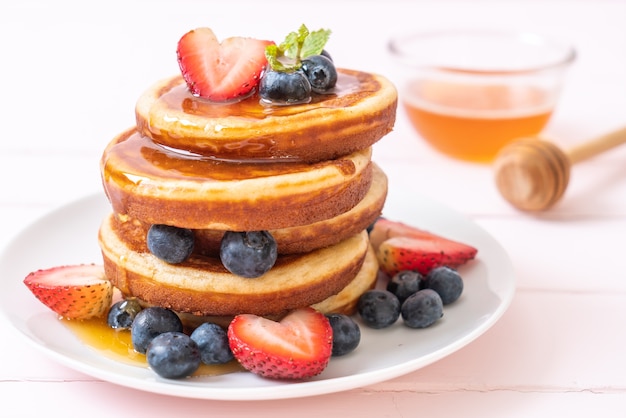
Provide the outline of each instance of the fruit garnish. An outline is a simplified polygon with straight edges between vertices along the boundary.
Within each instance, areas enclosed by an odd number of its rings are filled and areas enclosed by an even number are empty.
[[[321,29],[316,31],[310,32],[304,23],[296,32],[289,33],[281,44],[277,45],[268,45],[265,49],[265,54],[268,62],[272,70],[286,72],[296,71],[301,67],[303,59],[310,56],[321,54],[331,34],[331,30]]]
[[[361,332],[360,327],[356,321],[352,317],[345,314],[337,313],[331,313],[326,315],[333,330],[332,356],[335,357],[343,356],[355,350],[360,343],[361,337]]]
[[[189,258],[194,248],[195,242],[195,235],[191,229],[177,227],[169,225],[157,224],[153,224],[149,229],[146,236],[146,243],[150,252],[158,258],[168,263],[173,264],[181,263]]]
[[[301,308],[291,312],[279,322],[250,314],[239,314],[231,322],[228,328],[229,343],[234,356],[245,369],[264,377],[276,379],[303,379],[318,375],[326,368],[332,353],[332,327],[324,314],[311,308]]]
[[[33,294],[46,306],[61,316],[68,319],[87,319],[105,315],[111,305],[113,293],[113,286],[105,277],[103,266],[92,264],[82,264],[78,265],[68,265],[39,270],[32,272],[24,279],[24,283]]]
[[[397,296],[388,290],[380,289],[371,289],[362,294],[359,298],[357,304],[357,311],[365,325],[371,328],[378,329],[386,328],[394,324],[400,316],[401,304]]]
[[[474,258],[477,251],[474,247],[438,236],[432,235],[428,237],[417,238],[413,237],[396,237],[387,239],[380,244],[377,253],[377,257],[382,271],[391,276],[402,270],[413,270],[425,275],[433,269],[442,266],[457,267]]]
[[[265,53],[266,47],[274,43],[271,41],[245,37],[232,37],[225,39],[220,43],[211,28],[198,28],[188,32],[182,36],[177,45],[177,58],[182,75],[190,91],[194,95],[214,101],[226,101],[246,97],[258,85],[261,75],[267,64]]]
[[[453,268],[446,266],[442,266],[431,270],[425,278],[425,288],[431,289],[437,292],[441,298],[444,306],[454,302],[459,299],[464,289],[464,283],[460,274]]]
[[[200,351],[202,364],[223,364],[229,362],[234,358],[230,347],[226,330],[217,324],[212,322],[204,322],[192,331],[190,335],[191,339],[197,344]]]
[[[422,289],[425,285],[424,276],[417,271],[409,270],[402,270],[391,277],[387,283],[386,289],[398,297],[398,298],[401,303],[414,293]]]
[[[410,328],[415,328],[419,329],[429,327],[443,317],[443,303],[439,294],[435,291],[431,289],[423,289],[408,297],[401,305],[401,315],[404,325]]]
[[[158,335],[168,332],[184,332],[183,324],[179,316],[173,311],[164,307],[152,306],[138,312],[131,325],[131,337],[133,348],[140,353],[145,354],[149,343]]]
[[[440,235],[399,222],[380,217],[375,223],[369,233],[370,241],[376,252],[381,269],[391,277],[402,270],[413,270],[425,275],[434,268],[441,266],[447,266],[455,268],[475,258],[479,250],[468,244],[446,238]]]
[[[190,376],[199,368],[201,361],[201,354],[197,345],[188,335],[181,332],[169,331],[160,334],[153,338],[148,345],[146,352],[146,359],[151,369],[160,376],[169,379],[178,379]]]
[[[248,278],[256,278],[261,276],[271,269],[274,265],[277,259],[277,243],[273,236],[267,231],[248,231],[242,232],[230,231],[226,231],[222,238],[220,248],[220,258],[225,268],[235,275]]]

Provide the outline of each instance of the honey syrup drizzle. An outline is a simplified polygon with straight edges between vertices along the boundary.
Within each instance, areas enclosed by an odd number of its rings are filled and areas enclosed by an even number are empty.
[[[116,330],[108,326],[105,318],[96,318],[82,321],[61,319],[62,323],[84,344],[91,349],[108,358],[131,366],[147,368],[149,367],[146,360],[146,356],[138,352],[133,348],[130,331],[122,329]],[[194,372],[192,376],[214,376],[240,372],[244,370],[235,359],[225,364],[213,365],[201,364],[199,368]]]

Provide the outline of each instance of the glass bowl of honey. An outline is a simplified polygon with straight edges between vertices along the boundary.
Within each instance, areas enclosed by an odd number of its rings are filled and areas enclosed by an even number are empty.
[[[569,43],[547,38],[538,34],[482,30],[442,30],[400,36],[389,41],[388,47],[403,81],[398,87],[401,102],[411,123],[419,135],[438,151],[457,159],[479,162],[491,162],[499,150],[505,145],[520,138],[539,134],[548,122],[557,104],[567,69],[575,59],[576,51]]]

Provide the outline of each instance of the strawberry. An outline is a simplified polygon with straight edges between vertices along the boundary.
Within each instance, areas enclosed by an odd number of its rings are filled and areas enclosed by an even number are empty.
[[[236,37],[227,38],[220,43],[211,29],[207,28],[200,28],[190,31],[181,37],[177,46],[177,58],[182,75],[192,94],[201,97],[214,101],[225,101],[234,99],[247,95],[258,85],[261,75],[267,64],[267,59],[265,55],[265,48],[274,42],[252,38]]]
[[[374,249],[378,249],[379,245],[384,241],[390,238],[399,236],[421,238],[426,238],[433,237],[433,234],[429,232],[401,222],[390,220],[386,218],[380,217],[375,222],[369,234],[370,241]]]
[[[259,316],[248,314],[241,314],[235,317],[229,325],[228,330],[229,345],[235,357],[244,368],[263,377],[278,379],[305,379],[319,374],[326,368],[332,353],[332,328],[325,314],[308,307],[292,311],[279,322],[273,321]]]
[[[391,277],[402,270],[413,270],[425,275],[435,267],[444,266],[455,268],[476,257],[477,249],[469,245],[441,237],[433,234],[422,237],[408,237],[398,236],[387,239],[380,244],[377,251],[377,256],[381,270]]]
[[[392,276],[400,270],[415,270],[425,274],[433,268],[438,266],[445,265],[452,267],[457,267],[474,258],[477,253],[477,249],[467,244],[451,240],[447,238],[413,226],[381,217],[376,221],[369,235],[371,244],[376,250],[381,270]]]
[[[93,264],[69,265],[35,271],[27,275],[24,282],[31,292],[45,305],[61,316],[70,319],[87,319],[104,315],[110,307],[113,294],[113,285],[105,278],[103,266]]]

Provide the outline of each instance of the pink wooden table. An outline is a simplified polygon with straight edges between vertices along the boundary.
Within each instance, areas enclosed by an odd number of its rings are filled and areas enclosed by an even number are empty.
[[[626,225],[626,146],[575,166],[569,189],[561,202],[549,212],[533,216],[513,210],[496,192],[491,167],[454,161],[436,153],[412,132],[401,110],[393,133],[376,145],[374,158],[388,174],[393,190],[414,193],[455,210],[491,234],[509,254],[517,280],[515,295],[507,311],[492,328],[462,349],[417,371],[381,383],[320,396],[268,401],[230,401],[190,399],[160,395],[116,385],[64,367],[27,342],[4,316],[0,316],[0,377],[1,417],[39,417],[49,415],[104,417],[116,416],[187,417],[215,416],[508,417],[626,417],[626,274],[624,264]],[[468,26],[501,27],[545,33],[571,40],[578,50],[578,59],[570,70],[561,104],[546,130],[563,148],[626,124],[626,1],[540,1],[326,1],[308,2],[268,1],[125,1],[89,2],[24,0],[0,4],[1,78],[4,82],[0,111],[3,129],[0,144],[0,247],[6,247],[28,224],[57,207],[101,190],[97,161],[105,145],[114,135],[134,122],[133,106],[137,97],[152,81],[178,71],[174,56],[175,43],[181,34],[195,26],[212,26],[220,36],[265,34],[278,38],[301,23],[333,29],[330,47],[339,66],[379,72],[393,79],[397,73],[384,50],[388,37],[401,30]],[[2,281],[21,280],[17,277],[0,277]],[[60,245],[72,237],[58,237]],[[289,16],[284,22],[272,16]]]

